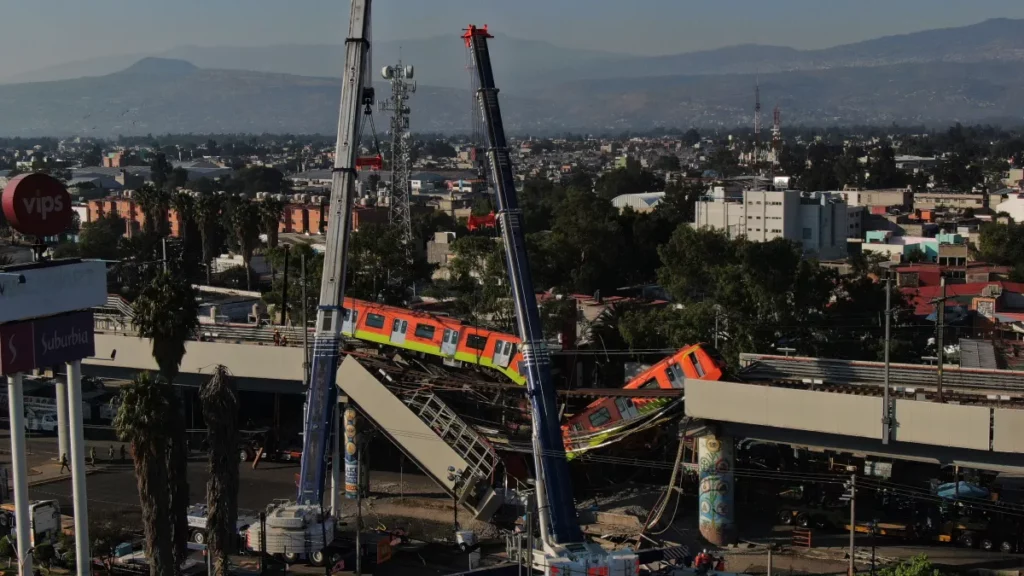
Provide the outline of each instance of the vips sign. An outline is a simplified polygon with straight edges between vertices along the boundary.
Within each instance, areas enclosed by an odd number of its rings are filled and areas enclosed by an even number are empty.
[[[14,324],[0,325],[0,374],[7,375],[29,371],[33,369],[56,365],[93,356],[95,352],[93,313],[89,311],[81,311],[70,314],[38,319]]]
[[[40,173],[33,173],[20,175],[10,180],[4,189],[0,201],[4,215],[12,227],[23,234],[42,237],[56,235],[66,231],[71,226],[73,219],[73,210],[70,196],[65,186],[58,180],[48,175]]]

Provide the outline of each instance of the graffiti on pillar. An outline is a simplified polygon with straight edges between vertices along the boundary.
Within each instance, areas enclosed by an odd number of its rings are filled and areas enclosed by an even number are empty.
[[[353,499],[358,496],[359,488],[359,465],[357,419],[357,413],[353,408],[345,409],[343,422],[344,430],[344,452],[345,492],[347,498]]]
[[[698,451],[699,463],[699,526],[702,536],[711,543],[717,545],[724,545],[732,542],[735,538],[734,507],[733,443],[731,438],[718,438],[710,435],[700,438]]]

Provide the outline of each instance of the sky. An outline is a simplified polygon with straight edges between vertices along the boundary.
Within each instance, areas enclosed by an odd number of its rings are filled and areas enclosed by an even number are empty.
[[[1024,3],[1020,0],[374,0],[374,40],[396,40],[452,34],[468,24],[489,24],[494,32],[526,39],[543,40],[567,47],[646,55],[679,53],[745,43],[782,45],[805,49],[821,48],[888,35],[969,24],[996,17],[1024,18]],[[344,0],[55,0],[14,1],[4,2],[4,26],[0,38],[0,77],[79,60],[119,54],[156,53],[182,45],[225,46],[338,43],[344,39],[350,4]]]

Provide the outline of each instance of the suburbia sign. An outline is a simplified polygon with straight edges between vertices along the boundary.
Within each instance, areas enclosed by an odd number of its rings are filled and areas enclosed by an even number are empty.
[[[73,313],[11,324],[0,325],[0,374],[7,375],[60,364],[93,356],[95,351],[93,315],[91,311],[82,311]]]
[[[70,196],[65,186],[59,181],[51,176],[40,173],[19,175],[12,179],[4,189],[0,201],[4,215],[12,227],[23,234],[42,237],[56,235],[66,231],[71,226],[73,219],[73,210]]]

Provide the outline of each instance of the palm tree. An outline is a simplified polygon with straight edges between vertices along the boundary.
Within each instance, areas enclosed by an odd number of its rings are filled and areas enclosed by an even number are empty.
[[[246,284],[247,290],[251,290],[251,260],[256,247],[259,241],[260,219],[259,209],[256,204],[241,196],[232,206],[231,221],[237,238],[246,273]]]
[[[135,473],[142,511],[145,536],[146,554],[149,562],[150,576],[171,576],[175,572],[170,525],[166,521],[170,513],[170,501],[167,483],[167,452],[169,420],[168,392],[166,384],[146,373],[140,373],[131,384],[122,388],[120,395],[120,403],[113,425],[119,439],[131,445]]]
[[[164,271],[143,288],[139,296],[133,303],[134,318],[133,323],[140,338],[152,338],[152,353],[166,382],[170,385],[177,376],[181,361],[186,351],[185,344],[194,334],[199,324],[197,294],[189,281],[180,275]],[[176,573],[187,554],[188,529],[186,513],[189,505],[189,493],[187,479],[187,454],[184,423],[180,399],[175,396],[168,398],[168,424],[169,442],[167,476],[171,489],[170,508],[169,515],[174,546]]]
[[[263,233],[267,235],[267,243],[270,248],[276,248],[278,244],[278,236],[280,223],[285,207],[284,202],[271,198],[266,198],[260,203],[259,208],[261,219],[261,226]]]
[[[170,207],[170,194],[161,188],[146,185],[136,192],[135,197],[139,204],[144,216],[144,230],[162,237],[169,236],[170,229],[168,216]]]
[[[209,442],[207,497],[209,546],[215,565],[215,576],[228,576],[228,552],[236,534],[235,528],[237,519],[237,496],[239,481],[238,461],[236,455],[236,449],[239,441],[238,424],[239,399],[235,383],[223,365],[217,365],[213,377],[200,388],[200,395],[204,419],[207,425]]]
[[[221,196],[214,194],[203,194],[195,204],[195,213],[197,222],[202,240],[202,247],[203,259],[207,275],[207,285],[211,284],[211,263],[214,247],[214,243],[221,220],[222,201]]]
[[[176,212],[179,229],[179,234],[183,244],[188,245],[188,236],[187,232],[190,225],[196,217],[196,203],[194,197],[188,193],[178,192],[171,195],[169,200],[170,206]]]

